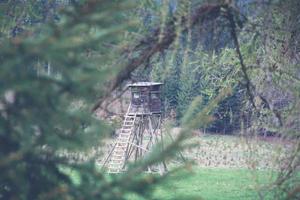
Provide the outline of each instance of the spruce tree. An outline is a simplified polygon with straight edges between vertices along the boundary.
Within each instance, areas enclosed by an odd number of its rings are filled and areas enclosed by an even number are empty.
[[[85,153],[93,147],[103,146],[100,139],[111,131],[104,122],[95,119],[90,111],[93,102],[98,98],[105,95],[105,85],[119,69],[111,65],[120,53],[120,49],[107,47],[122,44],[123,35],[125,31],[134,30],[133,23],[126,17],[126,13],[130,13],[134,7],[131,1],[124,1],[120,2],[107,0],[101,1],[89,1],[73,1],[70,5],[64,6],[59,15],[60,19],[58,22],[51,20],[38,26],[23,25],[23,32],[13,35],[1,34],[0,63],[1,61],[0,87],[0,199],[125,199],[134,194],[148,199],[152,198],[152,188],[163,178],[150,175],[144,175],[140,173],[146,165],[153,163],[162,158],[156,154],[132,168],[128,172],[121,175],[111,176],[101,172],[93,160],[71,160],[67,152],[80,152]],[[22,11],[23,16],[30,16],[28,12],[40,10],[39,4],[30,6]],[[51,62],[51,73],[46,73],[42,63]],[[21,7],[18,1],[5,6]],[[14,26],[7,25],[5,31],[10,31]]]

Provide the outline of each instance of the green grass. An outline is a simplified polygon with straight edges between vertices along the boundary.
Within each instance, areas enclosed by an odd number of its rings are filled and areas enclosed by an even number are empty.
[[[235,169],[213,168],[201,168],[197,167],[191,171],[179,172],[169,177],[166,181],[155,188],[153,194],[156,199],[167,200],[176,199],[181,200],[190,199],[219,200],[241,200],[260,199],[257,192],[262,185],[270,183],[277,174],[270,171],[253,171],[245,169]],[[65,168],[61,168],[63,172],[71,177],[72,181],[77,185],[80,185],[80,176],[76,171]],[[133,194],[127,194],[126,196],[128,200],[144,200],[144,199]],[[266,191],[263,195],[264,199],[272,199],[272,193]]]
[[[171,199],[175,197],[182,197],[186,195],[198,197],[197,199],[217,200],[250,199],[258,199],[257,188],[260,184],[268,183],[271,179],[272,175],[270,172],[263,171],[251,172],[250,170],[242,169],[199,169],[199,167],[196,171],[179,179],[175,177],[172,183],[156,189],[157,198],[165,200]]]

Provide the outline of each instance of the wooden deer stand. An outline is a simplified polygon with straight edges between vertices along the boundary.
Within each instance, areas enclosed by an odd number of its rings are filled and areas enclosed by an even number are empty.
[[[159,141],[163,142],[163,136],[161,132],[162,112],[162,105],[160,95],[162,83],[152,82],[139,82],[129,85],[131,92],[131,102],[125,115],[121,130],[113,146],[103,164],[103,167],[107,169],[109,173],[118,173],[123,172],[126,168],[126,164],[130,161],[135,161],[142,157],[150,151],[152,146]],[[148,166],[148,172],[158,171],[160,173],[164,173],[167,169],[165,163],[163,163],[158,166]]]

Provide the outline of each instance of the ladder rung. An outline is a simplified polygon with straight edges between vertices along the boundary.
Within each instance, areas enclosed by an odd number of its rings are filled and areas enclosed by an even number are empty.
[[[123,146],[118,146],[116,147],[120,149],[120,151],[124,151],[127,146],[128,145],[121,145]]]
[[[122,139],[120,140],[125,139],[129,139],[130,138],[130,134],[126,135],[119,135],[117,140]]]
[[[124,153],[124,152],[123,148],[122,150],[116,150],[113,152],[118,153]]]
[[[133,126],[135,124],[131,122],[126,122],[122,124],[124,125],[122,126],[128,126],[126,125],[130,126]]]
[[[128,143],[128,139],[126,138],[119,138],[119,142],[118,140],[117,144],[123,144],[127,143],[126,144]],[[119,146],[120,145],[118,145],[118,146]]]
[[[121,147],[118,147],[118,150],[117,147],[114,151],[114,153],[124,153],[124,149],[121,149]]]
[[[112,160],[110,161],[110,165],[114,165],[114,166],[118,165],[122,165],[125,159],[120,159],[118,160]]]
[[[111,170],[120,170],[122,167],[123,166],[117,165],[110,165],[109,168]]]
[[[111,168],[122,168],[123,166],[123,162],[118,163],[114,163],[112,161],[108,167]]]
[[[108,173],[114,174],[122,172],[120,170],[114,171],[110,171],[110,169]]]
[[[131,130],[125,130],[125,132],[123,131],[122,130],[120,134],[131,134]]]
[[[121,148],[123,148],[127,147],[127,142],[121,142],[123,143],[118,143],[116,147]]]
[[[130,135],[126,136],[127,135],[121,135],[123,136],[119,136],[118,139],[119,140],[128,140],[130,137]]]
[[[123,161],[123,159],[113,159],[110,161]]]
[[[116,151],[114,152],[120,153],[124,153],[125,147],[118,147],[123,149],[114,150]]]
[[[130,134],[128,135],[119,135],[117,140],[119,141],[120,140],[124,140],[124,139],[128,140],[130,138]]]
[[[121,159],[119,160],[124,160],[125,159],[124,156],[114,156],[111,160],[111,161]],[[110,164],[111,164],[111,163],[110,162]]]
[[[129,130],[124,130],[122,131],[121,132],[121,133],[126,134],[131,134],[131,131]]]
[[[124,151],[118,153],[122,153],[120,154],[117,153],[117,152],[112,155],[114,156],[120,157],[121,155],[121,157],[124,156],[123,153]]]
[[[124,133],[120,133],[118,137],[118,138],[123,137],[128,137],[129,138],[131,134],[131,132],[124,132],[126,133],[122,132]]]
[[[129,138],[119,138],[118,142],[116,143],[119,144],[127,144],[129,140],[127,139]],[[118,144],[118,146],[119,146],[119,145]]]
[[[120,134],[118,138],[125,138],[123,137],[129,138],[131,134],[132,133],[124,133]]]
[[[118,148],[120,145],[125,146],[123,145],[129,143],[125,141],[120,141],[122,142],[118,142],[117,144]]]
[[[117,148],[116,146],[115,152],[120,152],[120,151],[124,152],[124,150],[126,147],[127,146],[120,147],[119,145]]]
[[[124,160],[119,160],[121,161],[111,161],[110,165],[108,166],[114,166],[121,167],[123,164]]]
[[[119,143],[120,144],[116,146],[116,149],[123,150],[127,147],[128,141],[126,140],[127,141],[123,141]]]
[[[129,116],[127,115],[123,118],[127,119],[125,118],[130,118],[134,119],[134,117],[133,116]]]
[[[115,149],[113,155],[118,156],[123,156],[124,152],[126,147],[118,147],[120,148],[124,148],[122,149]]]
[[[111,159],[110,164],[114,163],[114,160],[125,160],[125,158],[120,156],[119,157],[115,157]]]
[[[123,155],[119,155],[115,154],[111,157],[114,158],[121,158],[119,157],[123,158],[125,156]]]
[[[117,143],[117,144],[121,144],[116,146],[117,147],[122,147],[120,148],[126,147],[128,143],[128,139],[123,138],[125,139],[122,138],[121,137]],[[123,146],[120,146],[121,145]]]
[[[129,138],[131,134],[130,132],[126,133],[120,133],[118,136],[118,138],[125,138],[123,137]]]
[[[124,145],[123,146],[117,145],[115,149],[124,149],[126,146]],[[121,142],[121,141],[118,141],[118,143],[117,144],[119,144],[119,142]],[[125,141],[122,141],[122,142],[125,142]],[[121,144],[122,144],[122,143]]]
[[[126,138],[126,139],[130,138],[131,134],[125,134],[127,133],[124,134],[120,134],[118,137],[118,139],[122,139]]]
[[[122,165],[124,160],[111,160],[110,166],[115,166]]]
[[[126,138],[126,139],[130,138],[131,134],[120,134],[118,137],[118,139],[122,139]]]
[[[117,144],[121,144],[116,146],[117,147],[122,147],[122,148],[127,146],[127,145],[129,141],[127,138],[119,138],[119,142],[118,140]],[[121,145],[123,146],[120,146]]]
[[[119,135],[118,139],[126,139],[130,138],[130,135],[132,134],[124,135],[126,134],[122,135],[124,134],[120,135]]]
[[[128,142],[128,138],[124,138],[120,137],[117,142],[117,144],[127,144]]]
[[[119,139],[130,138],[131,134],[129,133],[122,133],[124,134],[120,134],[118,137],[118,139],[121,138]]]

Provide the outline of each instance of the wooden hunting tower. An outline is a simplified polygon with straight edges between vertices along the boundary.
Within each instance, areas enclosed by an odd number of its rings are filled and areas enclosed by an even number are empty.
[[[134,114],[139,115],[145,115],[160,114],[162,110],[161,97],[160,95],[161,91],[161,87],[162,83],[152,82],[137,82],[139,83],[130,84],[129,87],[131,90],[131,104],[129,112],[129,114],[134,115]]]
[[[142,157],[150,151],[152,146],[159,141],[163,142],[163,137],[161,131],[162,111],[163,109],[161,99],[161,89],[162,83],[154,82],[138,82],[127,86],[131,92],[131,101],[126,114],[125,113],[123,124],[120,132],[115,142],[103,163],[103,167],[108,169],[108,173],[120,173],[126,169],[126,163],[129,161],[136,161],[137,159]],[[166,165],[162,163],[158,166],[149,166],[147,171],[158,171],[162,174],[166,169]]]

